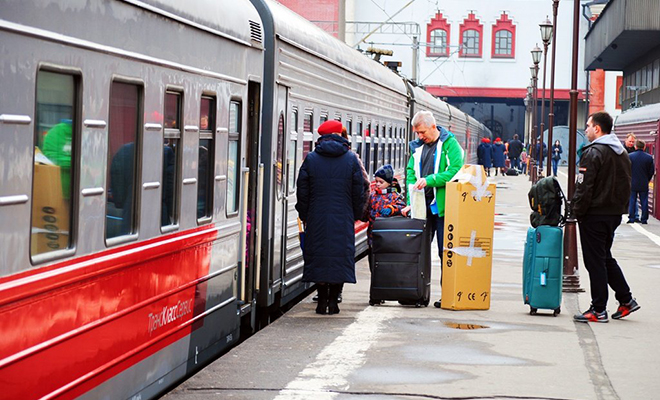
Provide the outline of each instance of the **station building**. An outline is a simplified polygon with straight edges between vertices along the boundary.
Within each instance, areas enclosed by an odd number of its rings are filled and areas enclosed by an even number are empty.
[[[603,6],[599,15],[586,35],[585,44],[585,69],[592,71],[622,71],[622,75],[618,79],[622,82],[617,98],[623,112],[615,120],[614,131],[620,139],[624,140],[628,133],[632,133],[647,144],[646,150],[656,159],[656,173],[649,189],[649,212],[656,218],[660,218],[660,203],[658,203],[658,191],[660,166],[658,160],[660,156],[660,142],[658,135],[660,128],[660,2],[653,0],[611,0]]]
[[[370,48],[393,50],[393,56],[382,56],[380,61],[401,61],[399,72],[434,95],[447,101],[491,128],[495,136],[508,140],[516,134],[528,141],[531,105],[526,99],[530,84],[532,60],[530,52],[537,44],[543,50],[539,24],[547,18],[552,19],[552,0],[457,0],[396,2],[381,0],[366,1],[348,0],[281,0],[282,3],[356,48],[365,51]],[[573,3],[563,1],[558,9],[555,86],[555,126],[568,125],[572,53]],[[584,67],[584,36],[588,31],[592,16],[587,1],[581,1],[580,32],[578,88],[579,92],[578,125],[583,126],[589,111],[588,102],[591,93],[596,92],[602,99],[600,109],[605,108],[606,98],[615,114],[616,76],[604,76],[594,82],[599,86],[586,90],[591,79]],[[546,125],[550,82],[551,44],[548,48],[545,91]],[[538,76],[538,111],[540,116],[544,65],[542,56]]]

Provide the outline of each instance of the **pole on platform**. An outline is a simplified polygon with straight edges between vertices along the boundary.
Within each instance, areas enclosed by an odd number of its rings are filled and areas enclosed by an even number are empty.
[[[539,25],[540,27],[542,41],[544,46],[543,51],[544,60],[543,63],[543,80],[542,97],[541,118],[540,131],[541,141],[543,141],[543,135],[545,131],[545,92],[546,84],[547,62],[547,52],[549,43],[552,37],[553,25],[546,16],[546,20]],[[552,172],[551,167],[552,152],[550,151],[552,144],[549,138],[547,144],[548,151],[547,152],[547,171],[546,176],[551,176]]]
[[[553,25],[552,38],[552,52],[550,87],[549,113],[548,116],[548,143],[552,143],[553,137],[554,113],[554,96],[555,74],[556,48],[557,17],[558,11],[559,0],[553,0],[553,20],[552,27]]]
[[[580,287],[578,271],[576,220],[572,212],[571,201],[575,191],[576,144],[577,122],[578,90],[577,91],[578,68],[579,30],[580,4],[580,0],[574,0],[573,41],[571,87],[570,91],[569,132],[569,155],[568,178],[568,191],[569,211],[567,221],[565,226],[564,245],[564,263],[563,292],[576,292],[583,291]]]
[[[542,156],[542,145],[540,145],[539,150],[540,150],[538,155],[536,154],[536,150],[538,131],[537,132],[538,114],[537,104],[538,96],[538,78],[539,64],[542,51],[537,44],[534,49],[531,50],[533,65],[530,69],[530,72],[532,76],[533,96],[533,111],[532,116],[533,120],[532,129],[532,157],[530,165],[531,171],[531,180],[534,185],[538,180],[538,162]]]

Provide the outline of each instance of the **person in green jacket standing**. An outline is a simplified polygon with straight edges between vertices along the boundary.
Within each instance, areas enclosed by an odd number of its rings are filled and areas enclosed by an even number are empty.
[[[406,191],[408,206],[402,210],[403,215],[407,215],[410,210],[410,187],[414,190],[423,189],[425,194],[427,224],[430,228],[429,240],[433,240],[436,230],[438,235],[438,246],[439,256],[442,264],[444,229],[445,201],[445,186],[455,175],[464,164],[464,151],[453,134],[445,128],[436,125],[436,121],[432,113],[428,111],[418,111],[412,119],[412,128],[419,138],[409,143],[411,156],[407,165],[406,182],[409,190]],[[440,308],[440,301],[435,301],[434,305]]]

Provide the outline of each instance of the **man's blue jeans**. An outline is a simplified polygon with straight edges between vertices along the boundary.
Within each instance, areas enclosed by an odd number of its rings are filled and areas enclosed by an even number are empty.
[[[639,196],[639,200],[642,211],[641,216],[641,223],[647,223],[649,217],[648,204],[648,191],[631,191],[631,194],[629,202],[629,215],[628,222],[634,222],[638,220],[637,209],[637,199]]]

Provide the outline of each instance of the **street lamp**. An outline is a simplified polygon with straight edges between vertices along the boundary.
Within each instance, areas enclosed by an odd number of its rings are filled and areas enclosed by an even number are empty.
[[[554,97],[555,75],[556,47],[557,20],[559,0],[553,0],[553,14],[552,44],[552,58],[551,67],[550,90],[549,108],[548,117],[548,145],[552,144],[553,136],[554,114]],[[548,164],[552,164],[550,158]],[[549,150],[548,155],[550,156],[551,152]]]
[[[578,76],[579,23],[580,21],[580,1],[574,1],[573,22],[572,65],[570,97],[569,118],[569,154],[568,177],[568,217],[565,225],[564,242],[564,261],[563,292],[577,292],[584,291],[580,287],[579,276],[577,273],[578,268],[576,220],[572,210],[571,203],[575,190],[576,145],[577,129],[577,116],[578,94],[577,86]]]
[[[532,148],[531,153],[532,155],[530,165],[530,178],[532,183],[536,183],[538,179],[537,176],[537,163],[539,159],[539,155],[536,154],[537,132],[537,88],[538,66],[542,50],[536,45],[531,51],[533,66],[529,68],[532,78],[533,96],[532,126],[532,143],[531,141]]]
[[[547,50],[552,35],[553,25],[546,16],[546,20],[539,25],[543,44],[543,54],[544,58],[543,67],[543,82],[541,116],[540,131],[541,141],[543,141],[543,136],[545,125],[545,95],[547,63]],[[552,152],[548,151],[546,164],[547,170],[546,176],[551,176],[551,160]],[[547,145],[549,151],[552,143],[549,137]]]

